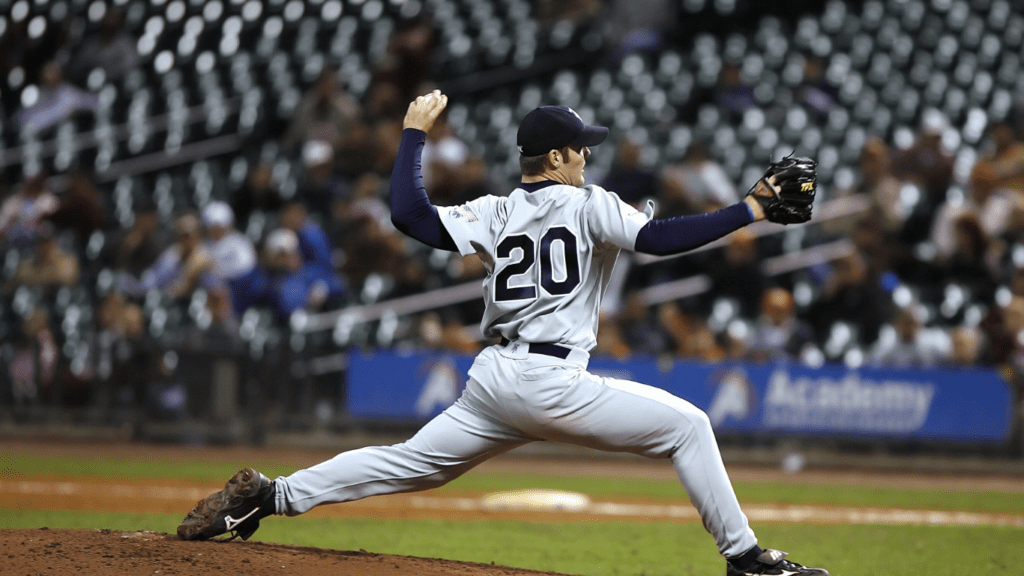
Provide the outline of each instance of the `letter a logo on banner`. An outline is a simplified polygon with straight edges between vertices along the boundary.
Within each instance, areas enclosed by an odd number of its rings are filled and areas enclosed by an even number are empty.
[[[745,374],[740,371],[730,371],[723,376],[718,384],[718,390],[712,401],[707,413],[712,425],[716,426],[731,418],[740,421],[745,420],[750,414],[752,409],[751,402],[751,386]]]
[[[440,360],[430,370],[422,390],[416,402],[416,413],[421,416],[428,417],[452,405],[456,400],[462,387],[462,379],[454,365],[446,360]]]

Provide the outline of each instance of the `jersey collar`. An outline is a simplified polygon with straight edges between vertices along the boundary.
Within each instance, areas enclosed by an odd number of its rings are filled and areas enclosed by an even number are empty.
[[[519,182],[519,188],[527,192],[534,192],[543,188],[555,185],[561,185],[561,183],[551,180],[538,181],[538,182],[527,183]]]

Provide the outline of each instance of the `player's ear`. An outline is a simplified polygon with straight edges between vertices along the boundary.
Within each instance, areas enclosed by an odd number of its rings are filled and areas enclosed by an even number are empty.
[[[550,165],[554,168],[558,168],[563,161],[564,160],[562,156],[561,151],[557,149],[551,149],[547,154],[547,160]]]

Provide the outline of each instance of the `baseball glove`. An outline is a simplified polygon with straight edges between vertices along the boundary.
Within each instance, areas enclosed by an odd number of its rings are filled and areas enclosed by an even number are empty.
[[[810,221],[812,206],[816,191],[816,161],[810,158],[787,156],[771,165],[760,180],[751,188],[747,195],[755,198],[763,209],[767,220],[781,224],[800,223]]]

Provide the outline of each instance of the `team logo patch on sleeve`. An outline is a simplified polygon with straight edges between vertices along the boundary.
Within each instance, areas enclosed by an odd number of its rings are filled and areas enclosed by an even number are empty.
[[[462,205],[451,208],[450,216],[455,219],[465,219],[467,223],[473,223],[478,221],[478,218],[474,211],[467,205]]]

